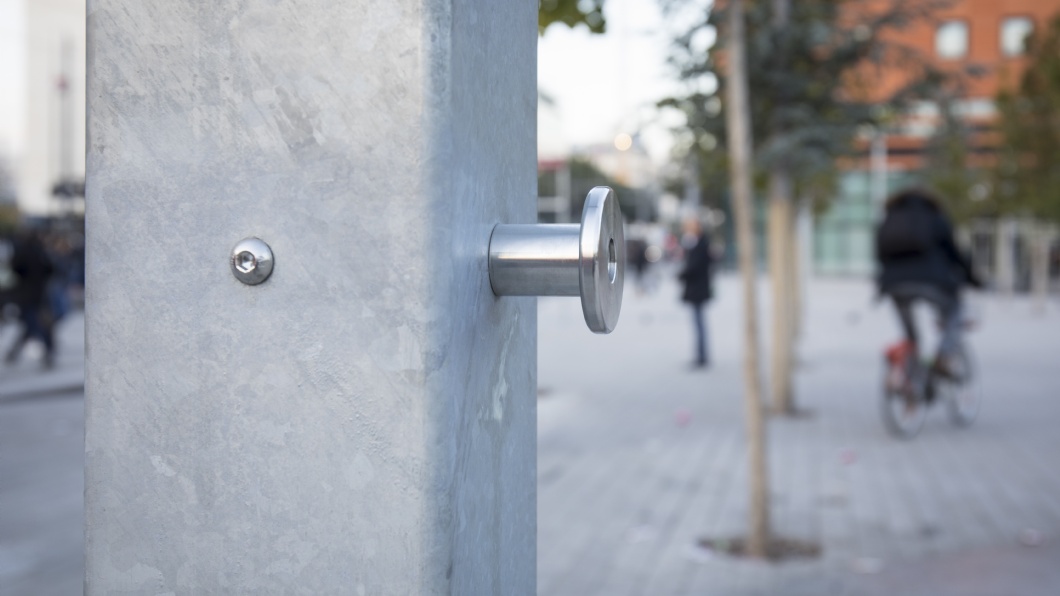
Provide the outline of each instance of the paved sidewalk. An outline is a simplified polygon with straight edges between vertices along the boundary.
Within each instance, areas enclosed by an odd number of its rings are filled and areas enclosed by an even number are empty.
[[[82,593],[83,575],[84,413],[82,393],[75,391],[0,402],[0,596],[70,596]]]
[[[83,311],[74,311],[64,318],[56,329],[56,336],[58,348],[56,364],[52,369],[43,369],[41,365],[42,348],[38,342],[32,342],[25,348],[19,361],[13,365],[5,365],[0,360],[0,402],[22,399],[40,395],[83,390],[84,382],[85,341]],[[5,354],[15,338],[17,327],[12,321],[0,327],[0,359]]]
[[[981,303],[985,326],[971,338],[981,364],[986,401],[979,421],[969,430],[952,429],[941,410],[933,412],[919,438],[898,442],[885,435],[877,410],[880,350],[898,331],[888,309],[872,306],[867,283],[823,280],[812,283],[797,386],[799,404],[814,411],[812,418],[770,422],[774,525],[781,534],[819,542],[825,551],[819,560],[772,565],[713,556],[694,547],[697,537],[737,535],[745,530],[746,477],[742,425],[739,295],[735,278],[720,279],[719,302],[710,310],[715,366],[707,372],[689,372],[685,366],[691,355],[690,315],[676,301],[676,287],[668,283],[650,298],[627,293],[622,319],[614,335],[597,337],[585,329],[577,299],[541,300],[539,311],[539,593],[543,595],[703,594],[1036,596],[1060,594],[1060,437],[1060,303],[1047,316],[1034,316],[1027,301],[992,298]],[[63,326],[58,370],[40,375],[32,353],[17,367],[0,371],[0,575],[0,594],[76,594],[81,578],[83,409],[79,391],[45,394],[83,380],[83,321],[75,314]],[[6,345],[11,329],[0,330],[0,345]]]
[[[677,287],[666,281],[655,296],[641,297],[628,290],[619,327],[611,336],[594,336],[585,329],[577,301],[542,299],[539,310],[539,593],[551,595],[778,594],[948,594],[1047,595],[1060,594],[1060,468],[1054,456],[1060,451],[1060,302],[1046,315],[1035,315],[1026,300],[992,298],[975,301],[985,323],[970,339],[980,363],[984,405],[980,418],[970,430],[950,427],[942,407],[932,411],[919,438],[898,442],[885,434],[879,414],[880,359],[883,346],[897,337],[898,328],[888,307],[873,305],[869,283],[820,279],[811,284],[797,380],[797,403],[813,412],[811,417],[770,422],[773,525],[778,534],[818,542],[824,550],[820,559],[774,565],[715,556],[694,546],[698,537],[740,535],[746,528],[747,483],[742,410],[742,333],[737,279],[719,279],[719,299],[710,312],[714,365],[708,372],[691,372],[685,367],[692,357],[691,317],[677,301]]]
[[[57,330],[58,350],[56,366],[48,371],[41,368],[42,347],[35,344],[28,345],[19,362],[11,367],[0,364],[0,593],[4,596],[67,596],[81,593],[83,582],[84,409],[83,404],[84,363],[84,321],[82,313],[76,311],[64,319]],[[16,333],[15,325],[0,326],[0,353],[6,352]]]

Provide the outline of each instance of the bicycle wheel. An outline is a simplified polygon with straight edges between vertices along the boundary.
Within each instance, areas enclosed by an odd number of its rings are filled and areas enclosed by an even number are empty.
[[[973,423],[977,416],[981,406],[981,396],[976,379],[974,361],[968,346],[961,341],[957,346],[950,358],[950,367],[954,377],[949,379],[939,378],[936,382],[946,402],[950,420],[957,427],[968,427]]]
[[[885,360],[885,374],[883,390],[882,415],[885,427],[891,435],[900,438],[911,438],[917,435],[922,427],[926,416],[927,405],[917,397],[912,388],[914,384],[910,375],[912,362],[908,362],[901,366],[896,366]]]

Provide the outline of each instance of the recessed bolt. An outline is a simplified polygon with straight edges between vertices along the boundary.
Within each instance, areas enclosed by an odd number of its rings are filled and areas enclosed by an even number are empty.
[[[256,285],[262,283],[271,275],[274,262],[271,248],[263,241],[258,238],[251,237],[242,240],[233,248],[230,259],[231,269],[236,278],[243,283],[249,285]]]

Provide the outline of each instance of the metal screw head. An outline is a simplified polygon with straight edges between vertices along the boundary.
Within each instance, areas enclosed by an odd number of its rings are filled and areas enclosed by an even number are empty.
[[[233,248],[230,259],[230,263],[233,274],[241,282],[248,285],[256,285],[265,281],[272,273],[274,261],[271,249],[266,243],[258,238],[253,237],[242,240]]]

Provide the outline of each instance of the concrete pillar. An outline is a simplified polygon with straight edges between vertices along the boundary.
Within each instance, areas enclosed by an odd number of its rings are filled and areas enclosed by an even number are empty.
[[[1004,295],[1011,295],[1015,290],[1016,279],[1014,245],[1017,228],[1016,221],[1008,217],[1002,217],[997,220],[995,235],[995,253],[994,280],[995,288]]]
[[[495,298],[487,277],[488,240],[494,223],[535,223],[536,3],[481,0],[216,0],[88,0],[89,62],[86,545],[86,594],[533,594],[535,590],[536,311],[534,298]],[[262,238],[275,252],[275,271],[261,286],[242,285],[229,270],[229,252],[248,235]]]

